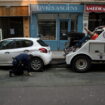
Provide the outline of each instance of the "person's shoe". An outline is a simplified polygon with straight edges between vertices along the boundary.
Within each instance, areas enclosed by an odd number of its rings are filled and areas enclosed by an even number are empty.
[[[24,71],[24,75],[27,76],[28,74],[28,72],[26,71]]]
[[[9,77],[14,77],[15,75],[13,73],[9,72]]]
[[[31,76],[32,76],[32,73],[29,72],[28,75]]]

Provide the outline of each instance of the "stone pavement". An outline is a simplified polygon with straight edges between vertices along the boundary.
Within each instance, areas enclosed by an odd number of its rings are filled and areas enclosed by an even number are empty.
[[[53,58],[50,65],[52,67],[58,67],[63,68],[61,67],[66,67],[65,56],[64,55],[64,51],[52,51],[52,54]]]
[[[64,51],[52,51],[53,60],[54,59],[64,59],[65,57],[64,55]]]

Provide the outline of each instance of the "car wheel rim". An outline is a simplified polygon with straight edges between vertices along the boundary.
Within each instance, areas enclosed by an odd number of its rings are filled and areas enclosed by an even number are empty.
[[[37,59],[36,59],[32,61],[31,65],[32,69],[36,71],[40,69],[42,65],[41,66],[41,61]]]
[[[76,67],[80,70],[86,69],[88,64],[86,63],[88,62],[84,59],[80,59],[76,61]]]

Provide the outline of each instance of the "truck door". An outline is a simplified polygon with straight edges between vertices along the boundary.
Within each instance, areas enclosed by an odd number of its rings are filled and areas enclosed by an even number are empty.
[[[105,60],[105,43],[93,42],[89,44],[89,50],[91,57],[92,55],[93,60]]]

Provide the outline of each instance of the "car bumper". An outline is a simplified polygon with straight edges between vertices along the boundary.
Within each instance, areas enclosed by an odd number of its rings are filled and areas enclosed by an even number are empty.
[[[43,58],[44,65],[46,65],[50,64],[50,63],[52,60],[52,52],[50,52],[46,54],[43,54],[42,60]]]
[[[74,55],[74,53],[69,53],[71,54],[67,54],[66,57],[66,63],[67,65],[71,64],[71,61]]]

